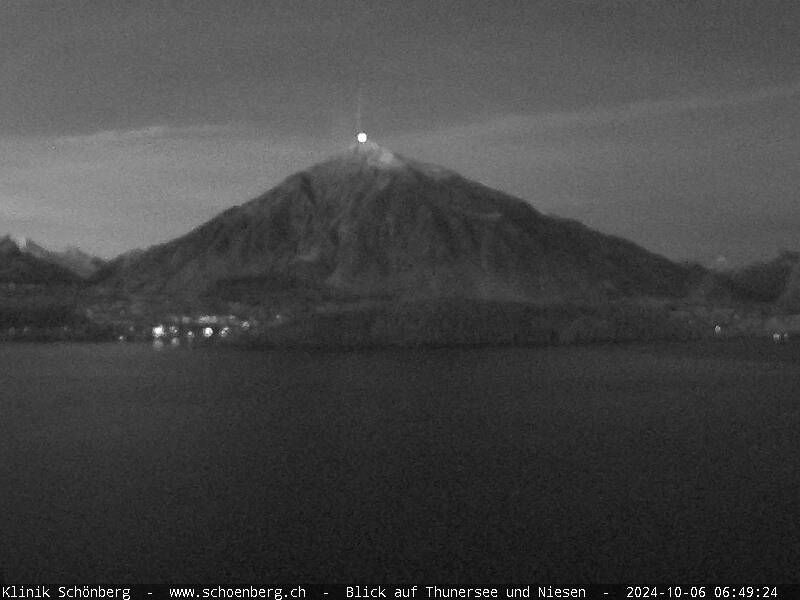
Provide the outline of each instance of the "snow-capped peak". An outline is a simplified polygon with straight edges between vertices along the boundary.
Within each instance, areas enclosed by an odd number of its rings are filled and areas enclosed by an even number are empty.
[[[389,150],[371,141],[357,142],[350,147],[350,151],[354,156],[366,161],[371,166],[387,168],[396,168],[404,166],[404,162]]]

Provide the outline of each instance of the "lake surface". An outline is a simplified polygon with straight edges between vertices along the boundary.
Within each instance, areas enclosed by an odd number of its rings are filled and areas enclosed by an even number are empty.
[[[329,352],[154,349],[140,344],[0,344],[0,566],[8,583],[169,582],[410,583],[568,583],[591,582],[673,583],[798,582],[800,475],[800,352],[797,345],[734,342],[543,348],[487,348]]]

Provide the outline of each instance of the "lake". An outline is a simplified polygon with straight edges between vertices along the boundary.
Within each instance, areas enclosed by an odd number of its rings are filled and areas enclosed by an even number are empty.
[[[155,349],[145,344],[0,344],[0,566],[8,583],[173,582],[404,583],[669,583],[799,582],[800,536],[800,350],[796,344],[735,341],[536,348],[395,349],[353,352],[247,351],[227,348]]]

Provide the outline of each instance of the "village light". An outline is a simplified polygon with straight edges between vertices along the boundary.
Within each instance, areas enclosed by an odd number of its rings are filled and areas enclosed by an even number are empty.
[[[203,329],[203,333],[204,337],[209,338],[213,335],[213,328],[209,327],[207,327]]]
[[[158,325],[154,327],[153,326],[152,331],[153,337],[157,339],[163,337],[164,335],[164,326],[162,325]]]

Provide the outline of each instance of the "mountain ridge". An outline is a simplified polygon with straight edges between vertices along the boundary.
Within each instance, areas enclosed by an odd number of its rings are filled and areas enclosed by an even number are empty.
[[[40,285],[76,283],[81,278],[66,268],[23,251],[15,240],[10,235],[6,235],[0,239],[0,282],[14,284],[35,284]]]
[[[29,238],[25,237],[17,243],[22,252],[64,268],[84,279],[88,279],[93,275],[105,264],[103,260],[85,252],[76,246],[68,246],[62,252],[48,249]]]

